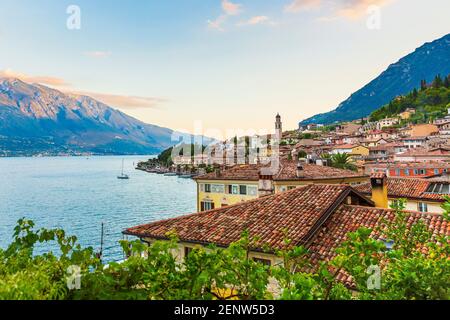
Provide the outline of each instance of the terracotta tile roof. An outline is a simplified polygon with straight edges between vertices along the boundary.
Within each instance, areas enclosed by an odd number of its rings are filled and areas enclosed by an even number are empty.
[[[245,202],[231,206],[157,222],[130,228],[124,231],[125,234],[156,239],[165,239],[168,232],[175,231],[181,241],[205,244],[212,243],[222,246],[226,246],[240,239],[243,232],[248,229],[251,237],[259,236],[262,243],[276,249],[283,248],[286,236],[293,241],[293,245],[301,243],[311,237],[311,233],[316,229],[326,215],[330,213],[350,195],[369,205],[374,206],[371,201],[356,193],[351,187],[343,185],[309,185],[289,191]],[[287,234],[282,233],[287,229]]]
[[[435,194],[426,192],[428,188],[433,182],[429,180],[423,179],[399,178],[388,177],[387,179],[388,197],[397,198],[406,198],[411,199],[444,202],[444,195],[439,194]],[[370,195],[372,191],[371,184],[369,183],[366,183],[355,186],[355,189],[361,193],[366,195]]]
[[[276,181],[312,180],[337,179],[361,177],[369,177],[367,176],[353,171],[311,164],[302,164],[303,169],[301,178],[297,177],[297,167],[298,163],[295,161],[280,161],[280,165],[273,178]],[[221,171],[220,175],[218,177],[215,172],[199,176],[194,179],[199,180],[237,180],[258,181],[260,170],[269,165],[255,164],[248,164],[246,165],[236,165],[230,168]]]
[[[359,145],[351,144],[344,144],[340,145],[337,145],[333,146],[333,149],[351,149],[356,147]]]
[[[371,176],[371,179],[381,179],[386,178],[386,174],[382,172],[375,172],[377,173],[373,173]]]
[[[346,241],[349,232],[354,232],[363,227],[373,229],[372,237],[379,240],[382,236],[378,228],[383,220],[394,219],[395,211],[387,209],[374,208],[372,203],[366,202],[366,206],[349,205],[345,203],[345,199],[350,195],[362,203],[368,200],[353,191],[352,187],[339,185],[309,185],[290,191],[242,203],[232,206],[134,227],[125,230],[124,234],[132,235],[144,238],[166,239],[168,232],[175,231],[180,241],[207,245],[211,243],[225,247],[240,239],[243,231],[248,230],[251,237],[259,236],[260,242],[253,250],[261,250],[266,244],[275,249],[285,248],[284,238],[292,239],[292,245],[303,245],[309,249],[309,254],[313,267],[320,261],[329,260],[335,256],[335,250],[342,242]],[[443,215],[412,212],[408,212],[408,221],[410,225],[420,220],[424,221],[434,235],[439,234],[450,235],[450,222],[446,221]],[[341,273],[338,279],[350,285],[352,281],[345,273]]]
[[[402,169],[400,170],[409,169],[413,169],[422,168],[422,169],[429,168],[433,168],[431,169],[438,168],[446,168],[450,169],[450,163],[443,162],[439,161],[428,161],[426,162],[412,162],[390,163],[370,163],[366,164],[367,169],[368,168],[374,168],[397,169]]]
[[[360,177],[367,177],[369,176],[360,173],[348,170],[340,169],[332,167],[315,165],[311,164],[302,164],[303,169],[302,173],[301,178],[297,178],[297,163],[293,161],[287,161],[281,163],[280,168],[281,166],[280,172],[273,179],[277,181],[302,180],[312,180],[335,179],[351,178]]]
[[[416,149],[411,149],[401,154],[395,155],[398,157],[420,156],[442,156],[440,155],[450,156],[450,151],[441,148],[435,149],[430,150],[425,148],[414,148]]]
[[[392,220],[395,216],[395,212],[391,210],[387,209],[374,208],[357,206],[351,206],[343,204],[330,217],[323,225],[321,229],[307,246],[310,251],[310,258],[313,265],[320,261],[332,259],[336,255],[335,251],[341,243],[347,240],[348,233],[357,231],[360,227],[365,227],[373,230],[371,235],[374,239],[378,239],[382,238],[377,227],[381,227],[383,220]],[[450,223],[444,219],[442,215],[412,212],[408,212],[408,223],[411,225],[421,220],[428,226],[430,231],[435,235],[439,234],[444,235],[450,235]],[[337,279],[348,284],[352,283],[351,280],[345,273],[340,273]]]

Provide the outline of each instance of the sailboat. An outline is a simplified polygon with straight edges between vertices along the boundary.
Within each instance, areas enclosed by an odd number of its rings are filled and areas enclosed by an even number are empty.
[[[122,168],[121,175],[117,176],[118,179],[125,180],[129,179],[129,176],[125,174],[124,173],[124,159],[122,159]]]

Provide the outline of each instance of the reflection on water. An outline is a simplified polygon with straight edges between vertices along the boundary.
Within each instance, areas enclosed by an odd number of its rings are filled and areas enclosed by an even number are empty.
[[[121,232],[124,228],[148,222],[172,217],[186,213],[194,212],[196,208],[195,182],[191,180],[146,173],[134,169],[133,164],[148,157],[132,157],[98,157],[42,158],[0,158],[0,247],[4,248],[10,242],[13,230],[17,220],[22,217],[34,220],[38,227],[60,227],[65,229],[67,233],[76,235],[83,246],[93,246],[97,251],[100,246],[101,223],[104,222],[104,257],[108,260],[122,259],[122,253],[117,241],[123,238]],[[119,180],[116,176],[121,172],[122,159],[125,159],[125,173],[130,175],[130,180]]]

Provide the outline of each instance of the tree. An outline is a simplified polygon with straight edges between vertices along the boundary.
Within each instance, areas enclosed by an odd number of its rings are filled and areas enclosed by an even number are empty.
[[[437,75],[434,79],[432,84],[433,88],[439,88],[443,86],[443,81],[440,75],[441,74]]]
[[[202,300],[253,299],[257,300],[272,299],[333,300],[337,299],[406,300],[450,299],[450,238],[443,233],[431,234],[426,224],[413,213],[404,213],[404,200],[393,203],[393,210],[376,229],[361,228],[346,235],[346,239],[336,250],[334,258],[312,265],[308,248],[293,245],[292,241],[285,239],[283,248],[277,250],[263,245],[263,251],[272,251],[284,262],[279,265],[269,266],[250,258],[251,249],[260,244],[260,239],[250,237],[248,232],[244,232],[241,239],[224,249],[213,246],[195,248],[183,260],[177,260],[172,251],[178,247],[178,240],[175,234],[168,234],[169,241],[156,241],[148,245],[139,241],[120,241],[124,251],[129,258],[121,263],[103,263],[92,248],[82,248],[75,237],[66,235],[63,230],[55,229],[34,230],[34,222],[23,219],[19,220],[15,229],[13,242],[4,250],[0,249],[0,299],[33,299],[46,300],[55,299],[68,300],[91,299],[165,300],[177,299]],[[76,265],[82,275],[79,291],[68,286],[68,273]],[[35,245],[56,242],[61,253],[55,254],[50,251],[39,255],[34,252]],[[376,268],[380,271],[379,288],[368,287],[368,271]],[[278,283],[280,295],[274,297],[268,287],[270,277]],[[450,224],[450,198],[446,198],[444,217]],[[339,281],[344,274],[352,283]],[[445,233],[444,223],[441,229]]]
[[[449,74],[446,78],[445,76],[444,83],[444,87],[449,88],[450,88],[450,76]]]
[[[426,90],[428,86],[427,87],[427,83],[426,80],[421,80],[421,84],[420,87],[421,91],[422,91]]]
[[[345,153],[338,153],[333,155],[332,155],[330,159],[331,161],[331,166],[335,167],[336,168],[351,170],[355,171],[356,170],[356,166],[354,165],[353,161],[349,155]]]
[[[307,152],[303,150],[300,150],[297,155],[298,159],[306,158],[307,156]]]

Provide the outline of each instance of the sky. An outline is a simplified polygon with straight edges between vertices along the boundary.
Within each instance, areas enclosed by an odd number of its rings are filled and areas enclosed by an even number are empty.
[[[315,114],[331,110],[399,59],[424,43],[432,41],[450,32],[450,0],[160,0],[134,1],[108,0],[0,0],[0,76],[17,77],[25,81],[41,83],[63,91],[87,94],[145,122],[188,132],[201,131],[215,137],[232,136],[236,130],[259,132],[272,130],[277,112],[282,116],[284,129],[296,129],[299,121]]]

